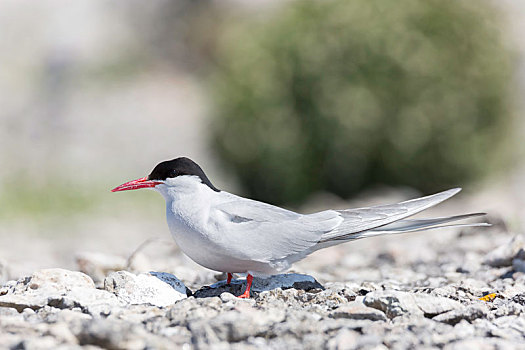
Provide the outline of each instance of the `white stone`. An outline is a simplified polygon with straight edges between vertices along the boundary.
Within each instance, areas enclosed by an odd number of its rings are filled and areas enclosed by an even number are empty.
[[[483,261],[484,264],[494,267],[503,267],[512,265],[512,261],[525,246],[524,238],[520,235],[516,235],[507,244],[500,246],[486,254]]]
[[[126,271],[119,271],[109,275],[104,282],[104,288],[108,291],[114,293],[118,299],[128,304],[149,304],[161,307],[170,305],[187,297],[187,289],[183,283],[174,276],[166,273],[152,272],[145,274],[135,275]]]
[[[360,319],[365,319],[377,321],[378,320],[387,320],[386,315],[381,311],[375,308],[369,307],[359,302],[351,302],[338,307],[329,315],[334,318]]]
[[[488,311],[486,306],[480,303],[476,304],[472,304],[462,308],[449,311],[438,315],[433,318],[433,320],[454,325],[464,320],[471,322],[475,319],[487,316]]]
[[[365,296],[364,305],[381,310],[390,318],[400,316],[404,314],[421,315],[437,315],[455,309],[463,307],[459,302],[445,297],[438,297],[426,294],[406,292],[391,290],[385,291],[376,291],[369,293]]]
[[[93,280],[88,276],[80,272],[61,269],[56,269],[47,269],[37,271],[30,276],[20,279],[13,285],[11,284],[4,294],[0,296],[0,306],[16,308],[19,312],[27,308],[36,310],[48,305],[61,309],[79,307],[87,309],[91,308],[96,314],[100,310],[109,310],[114,306],[118,306],[119,303],[115,296],[105,291],[96,289]]]

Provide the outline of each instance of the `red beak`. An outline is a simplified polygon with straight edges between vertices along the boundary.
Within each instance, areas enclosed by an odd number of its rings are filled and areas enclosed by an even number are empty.
[[[163,183],[161,182],[148,180],[147,177],[144,177],[139,179],[127,182],[111,190],[111,192],[116,192],[120,191],[133,190],[144,188],[150,188],[154,187],[159,184]]]

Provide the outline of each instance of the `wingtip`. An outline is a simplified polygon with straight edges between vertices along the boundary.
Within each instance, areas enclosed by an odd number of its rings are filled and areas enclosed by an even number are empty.
[[[450,198],[457,194],[457,193],[461,191],[461,188],[457,187],[459,188],[454,188],[440,192],[429,195],[423,197],[412,199],[401,203],[406,203],[415,202],[423,200],[436,200],[429,206],[433,206]]]
[[[430,196],[438,196],[444,198],[443,200],[447,199],[452,197],[462,190],[462,189],[458,187],[459,188],[454,188],[440,192]]]
[[[444,194],[449,198],[455,195],[461,191],[463,189],[459,187],[456,188],[453,188],[442,192],[437,194]]]
[[[455,187],[457,188],[453,188],[449,190],[448,191],[455,194],[459,193],[462,189],[461,187]]]

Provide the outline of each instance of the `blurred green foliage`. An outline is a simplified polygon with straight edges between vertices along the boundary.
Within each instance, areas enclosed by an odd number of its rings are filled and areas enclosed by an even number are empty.
[[[114,216],[123,211],[136,210],[140,207],[140,212],[150,215],[156,215],[162,207],[158,197],[149,191],[133,191],[126,196],[120,196],[110,192],[111,186],[115,186],[120,182],[104,183],[93,183],[89,185],[76,183],[70,179],[63,179],[56,177],[51,182],[46,179],[32,180],[26,176],[22,176],[16,179],[6,180],[0,188],[0,221],[4,222],[24,218],[37,223],[56,221],[69,222],[67,221],[82,215],[98,213],[107,213],[109,207]]]
[[[83,188],[79,188],[73,184],[58,180],[52,182],[38,183],[34,181],[29,181],[25,178],[20,178],[16,180],[6,180],[0,191],[0,220],[7,220],[23,216],[28,216],[33,220],[41,219],[53,215],[65,219],[85,211],[91,209],[96,201],[95,197],[95,193]]]
[[[511,55],[503,43],[500,20],[485,2],[448,0],[364,0],[336,1],[298,1],[262,20],[231,25],[220,42],[213,88],[216,118],[213,125],[213,143],[224,162],[234,170],[248,194],[254,198],[276,203],[300,201],[313,191],[327,190],[346,198],[370,184],[411,185],[425,193],[468,184],[504,164],[509,151],[509,134],[511,130],[510,81],[512,76]]]

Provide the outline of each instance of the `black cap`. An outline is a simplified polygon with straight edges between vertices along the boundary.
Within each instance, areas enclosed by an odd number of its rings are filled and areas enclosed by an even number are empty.
[[[148,177],[149,180],[165,180],[169,178],[174,178],[178,176],[190,175],[191,176],[197,176],[201,179],[202,183],[206,185],[216,192],[220,192],[209,180],[200,166],[190,159],[185,157],[181,157],[168,161],[164,161],[156,165]]]

